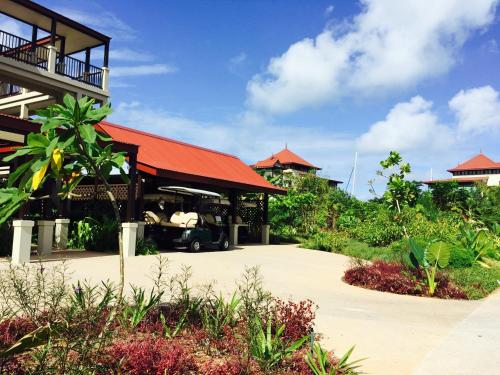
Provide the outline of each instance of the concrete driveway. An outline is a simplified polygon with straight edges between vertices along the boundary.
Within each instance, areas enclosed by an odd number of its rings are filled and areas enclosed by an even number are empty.
[[[302,249],[292,245],[273,246],[247,246],[224,252],[208,252],[193,254],[182,252],[162,253],[170,262],[170,271],[175,274],[183,264],[192,266],[194,284],[200,284],[215,281],[218,288],[225,292],[233,291],[246,266],[258,265],[263,275],[265,286],[277,296],[297,300],[309,298],[319,305],[316,330],[324,335],[323,344],[340,355],[355,344],[355,358],[368,357],[363,366],[364,372],[374,374],[410,374],[414,372],[430,374],[454,374],[455,372],[442,371],[442,367],[434,371],[432,365],[435,361],[442,362],[447,360],[446,355],[454,362],[454,368],[460,368],[460,362],[471,363],[467,342],[455,344],[453,353],[442,349],[445,341],[457,333],[464,321],[472,318],[477,328],[482,325],[474,320],[474,312],[479,310],[485,301],[456,301],[396,295],[367,290],[345,284],[340,280],[350,261],[346,256]],[[69,265],[74,279],[103,280],[118,280],[118,256],[86,253],[78,259],[71,259]],[[155,256],[143,256],[126,259],[126,282],[149,287],[152,283],[148,275],[155,262]],[[481,319],[489,319],[489,326],[494,330],[500,329],[500,314],[493,314],[493,308],[489,307],[484,314],[479,314]],[[487,367],[493,365],[488,362],[475,368],[479,371],[466,374],[493,374],[499,367]],[[491,346],[483,356],[495,357],[495,350]],[[466,325],[465,334],[458,334],[457,339],[466,340],[468,329]],[[498,308],[500,301],[497,297],[493,302],[487,301]],[[440,353],[440,359],[436,359],[436,353]],[[477,362],[485,362],[476,357]]]

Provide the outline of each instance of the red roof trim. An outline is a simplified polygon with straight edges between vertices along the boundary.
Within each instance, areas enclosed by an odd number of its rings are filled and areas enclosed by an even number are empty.
[[[283,165],[295,165],[307,167],[312,169],[321,170],[321,168],[315,166],[302,158],[287,148],[286,148],[266,159],[257,162],[254,166],[256,168],[269,168],[274,166],[278,162]]]

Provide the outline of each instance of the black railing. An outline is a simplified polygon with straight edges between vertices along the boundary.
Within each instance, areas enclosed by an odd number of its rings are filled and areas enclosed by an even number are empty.
[[[38,67],[47,70],[48,68],[48,60],[49,50],[45,47],[14,35],[0,30],[0,56],[6,57]]]
[[[64,56],[64,60],[60,61],[60,55],[58,52],[57,57],[56,71],[57,73],[88,84],[94,86],[98,87],[102,87],[102,79],[103,73],[102,69],[79,60],[69,56]]]
[[[20,94],[22,90],[23,89],[19,86],[9,83],[4,82],[0,82],[0,98],[2,98]]]
[[[28,40],[0,30],[0,55],[41,68],[48,70],[48,65],[49,49],[43,45],[39,45]],[[102,86],[103,73],[102,69],[69,56],[62,57],[57,53],[56,73],[87,84],[101,88]]]

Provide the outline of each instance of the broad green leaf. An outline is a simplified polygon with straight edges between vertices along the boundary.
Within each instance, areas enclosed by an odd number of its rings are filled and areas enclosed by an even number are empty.
[[[27,137],[27,145],[31,147],[41,147],[45,148],[49,145],[49,141],[46,137],[41,134],[37,133],[29,133]]]
[[[69,108],[72,110],[74,109],[76,101],[74,97],[72,95],[68,94],[66,94],[63,99],[63,101],[67,108]]]
[[[419,266],[423,266],[425,254],[425,251],[423,247],[413,238],[409,238],[408,243],[409,243],[410,251],[409,257],[412,264],[415,268],[418,268]]]
[[[452,245],[443,241],[439,241],[431,244],[428,248],[426,252],[426,258],[429,263],[433,263],[437,262],[439,267],[444,268],[448,265],[452,249]]]
[[[8,162],[20,156],[23,156],[28,154],[33,150],[29,147],[21,147],[16,150],[15,153],[12,154],[8,156],[3,159],[4,162]]]
[[[105,142],[111,142],[113,139],[107,135],[101,132],[97,132],[97,137],[101,140]]]
[[[28,161],[17,168],[9,175],[8,182],[7,182],[9,187],[12,187],[14,183],[18,180],[19,177],[27,171],[31,167],[32,163],[32,161]]]
[[[95,143],[96,139],[96,132],[93,126],[88,124],[84,124],[79,126],[78,129],[82,138],[85,142],[90,144]]]

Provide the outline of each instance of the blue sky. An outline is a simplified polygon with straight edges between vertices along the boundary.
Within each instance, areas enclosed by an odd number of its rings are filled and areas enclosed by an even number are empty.
[[[434,177],[448,177],[447,169],[481,151],[500,161],[500,75],[500,28],[497,0],[388,1],[384,0],[347,1],[242,1],[63,1],[54,0],[40,2],[111,36],[111,99],[115,112],[111,118],[115,122],[235,154],[248,163],[252,163],[282,149],[285,145],[316,165],[322,166],[324,175],[347,182],[356,150],[360,154],[356,195],[369,199],[367,180],[374,178],[378,163],[391,150],[399,150],[414,167],[413,178],[427,179],[432,168]],[[376,181],[376,185],[381,191],[383,181]]]

